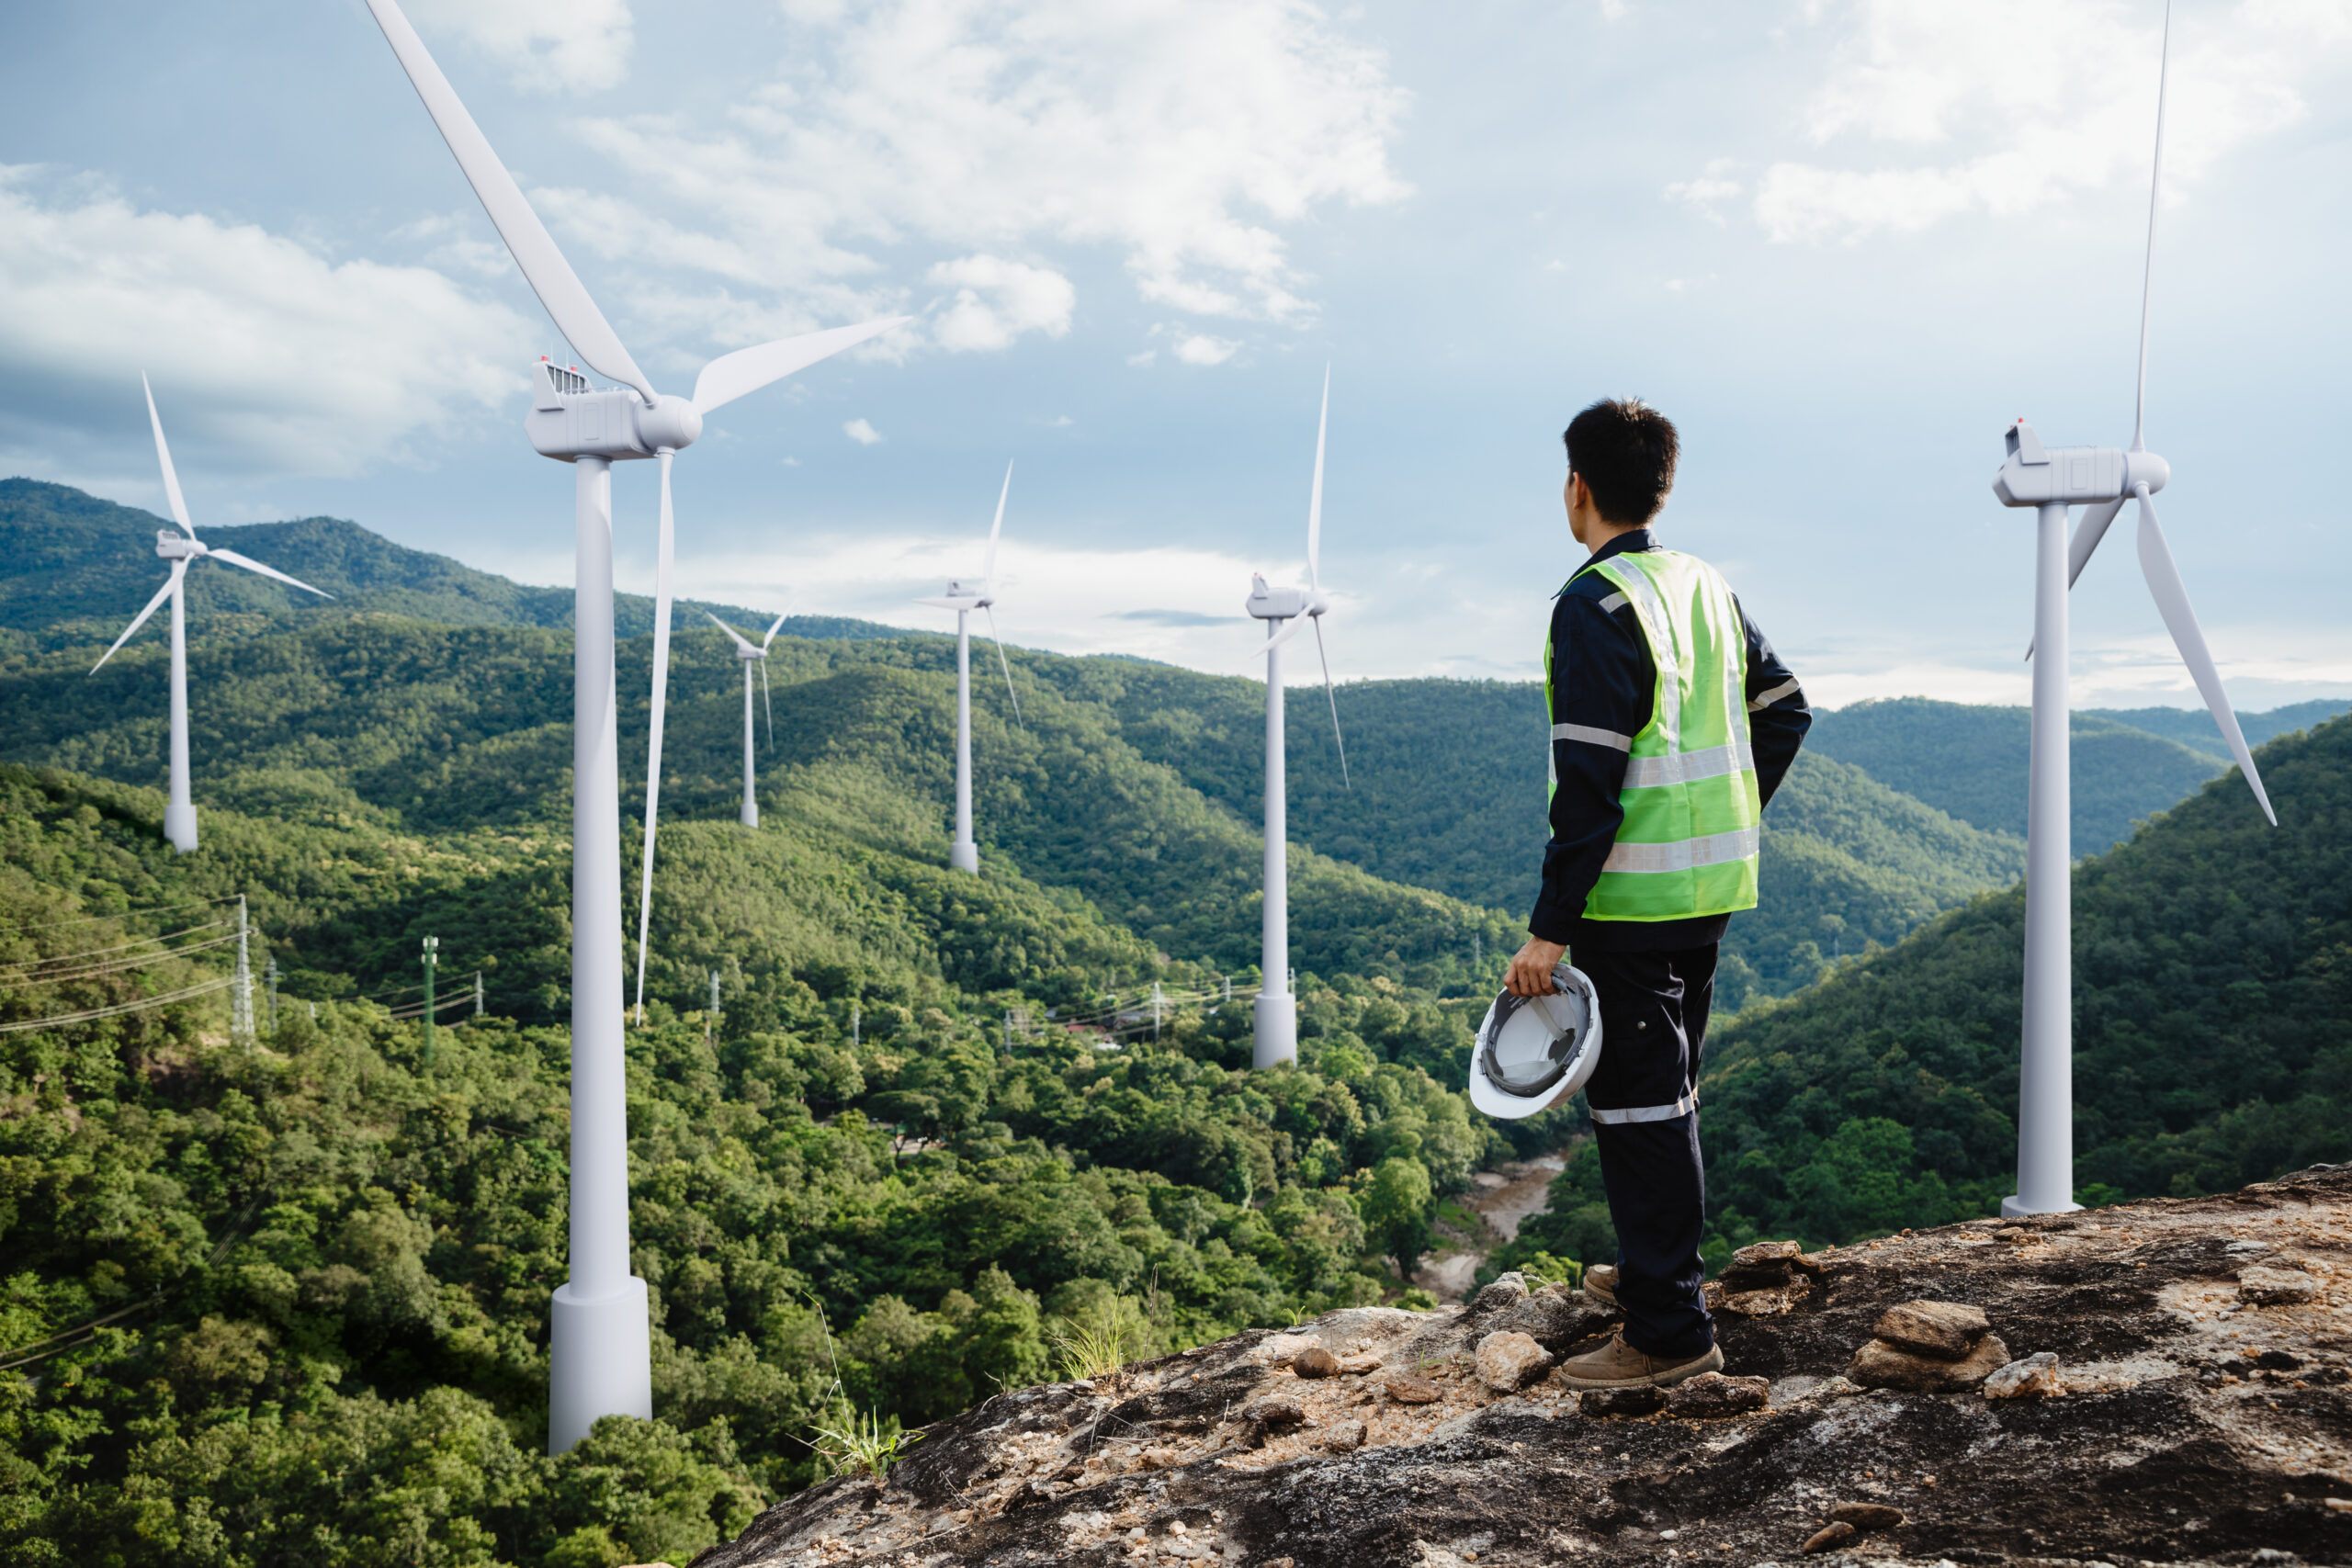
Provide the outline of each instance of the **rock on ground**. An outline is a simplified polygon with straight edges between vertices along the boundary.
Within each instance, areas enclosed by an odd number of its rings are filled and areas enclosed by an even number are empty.
[[[1521,1331],[1504,1330],[1487,1334],[1479,1342],[1474,1358],[1480,1379],[1489,1389],[1498,1393],[1514,1393],[1544,1375],[1555,1359],[1532,1336]]]
[[[1286,1359],[1316,1345],[1340,1359],[1377,1357],[1379,1372],[1304,1380],[1262,1354],[1262,1330],[1128,1370],[1123,1378],[1012,1391],[932,1427],[883,1486],[837,1479],[782,1502],[695,1568],[932,1568],[1204,1563],[1304,1568],[1647,1563],[1791,1563],[1826,1525],[1846,1525],[1849,1559],[1943,1559],[1957,1564],[2156,1563],[2352,1562],[2352,1168],[2320,1168],[2228,1195],[2151,1201],[2016,1224],[1969,1223],[1792,1259],[1768,1256],[1743,1267],[1803,1274],[1812,1289],[1778,1315],[1719,1320],[1728,1382],[1761,1378],[1772,1390],[1764,1407],[1700,1419],[1666,1408],[1598,1420],[1549,1383],[1499,1395],[1476,1375],[1476,1348],[1490,1333],[1526,1333],[1555,1357],[1598,1339],[1613,1319],[1578,1293],[1494,1287],[1471,1304],[1430,1314],[1353,1308],[1295,1327]],[[1984,1399],[1979,1393],[1860,1389],[1841,1374],[1888,1309],[1922,1299],[1977,1306],[2021,1358],[2050,1354],[2064,1368],[2065,1398]],[[2239,1277],[2258,1263],[2310,1280],[2309,1298],[2255,1303]],[[1242,1417],[1269,1398],[1297,1404],[1302,1420],[1277,1432]],[[1383,1390],[1409,1376],[1436,1396],[1409,1406]]]
[[[1960,1359],[1950,1359],[1939,1355],[1924,1355],[1874,1337],[1857,1350],[1845,1375],[1862,1387],[1950,1393],[1975,1387],[2011,1359],[2007,1347],[1998,1336],[1987,1333]]]
[[[2054,1397],[2064,1394],[2057,1358],[2046,1350],[2004,1365],[1987,1376],[1980,1390],[1985,1398]]]
[[[1874,1337],[1910,1351],[1952,1360],[1965,1358],[1991,1325],[1984,1309],[1971,1304],[1932,1301],[1902,1303],[1883,1313],[1873,1326]]]

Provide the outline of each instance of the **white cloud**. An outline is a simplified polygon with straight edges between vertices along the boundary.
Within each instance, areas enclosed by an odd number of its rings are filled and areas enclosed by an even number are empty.
[[[594,120],[583,130],[596,152],[659,185],[677,221],[605,210],[591,224],[588,197],[551,199],[548,219],[607,251],[708,271],[729,284],[784,292],[825,313],[887,303],[885,254],[947,249],[946,269],[1023,265],[992,258],[1063,247],[1115,255],[1143,299],[1195,314],[1289,321],[1313,313],[1283,232],[1328,205],[1393,203],[1408,192],[1388,164],[1388,144],[1407,103],[1378,49],[1351,40],[1300,0],[888,0],[875,6],[788,4],[787,66],[710,132],[671,119]],[[1065,268],[1037,262],[1033,278],[955,276],[939,341],[951,347],[992,347],[1068,318]]]
[[[2146,180],[2154,136],[2159,34],[2155,10],[2110,0],[1989,0],[1965,6],[1898,0],[1852,0],[1814,6],[1812,15],[1836,32],[1826,72],[1803,111],[1804,138],[1818,147],[1852,140],[1898,153],[1838,161],[1788,157],[1770,162],[1755,183],[1751,213],[1769,238],[1778,242],[1855,241],[1878,231],[1913,232],[1966,213],[2015,219],[2078,192]],[[2176,17],[2165,135],[2167,189],[2176,194],[2238,146],[2301,119],[2317,57],[2352,39],[2346,6],[2309,0],[2244,0],[2227,18]],[[1709,213],[1739,192],[1717,159],[1702,178],[1669,185],[1667,194]]]
[[[1038,331],[1055,338],[1068,334],[1077,295],[1073,284],[1060,273],[986,254],[976,254],[931,266],[925,281],[956,289],[954,299],[932,323],[933,333],[942,347],[956,352],[1001,349],[1025,332]]]
[[[848,422],[842,425],[843,431],[851,439],[863,446],[871,446],[882,443],[885,438],[866,419],[860,417]]]
[[[1205,367],[1219,365],[1231,357],[1240,345],[1237,341],[1222,339],[1204,334],[1186,334],[1179,337],[1173,351],[1175,357],[1184,364]]]
[[[345,475],[385,458],[413,457],[434,437],[481,411],[510,412],[536,333],[515,311],[471,298],[437,270],[355,261],[334,265],[291,240],[251,225],[227,225],[204,215],[141,211],[113,194],[85,189],[40,195],[35,170],[0,165],[0,358],[17,382],[47,389],[51,401],[114,398],[135,421],[139,373],[149,372],[179,460],[226,448],[235,464],[287,474]]]
[[[546,93],[568,90],[600,90],[616,86],[626,78],[633,40],[632,17],[628,0],[409,0],[409,6],[431,47],[435,36],[454,33],[481,52],[508,69],[516,85]]]

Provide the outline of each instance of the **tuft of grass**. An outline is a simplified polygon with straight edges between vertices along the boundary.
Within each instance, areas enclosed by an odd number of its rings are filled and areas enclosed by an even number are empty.
[[[900,1430],[895,1416],[885,1421],[874,1412],[854,1413],[845,1429],[819,1427],[818,1452],[828,1460],[833,1475],[864,1474],[880,1483],[924,1433]]]
[[[1124,1297],[1106,1300],[1080,1315],[1059,1321],[1048,1332],[1048,1341],[1055,1355],[1060,1377],[1072,1380],[1116,1377],[1126,1364],[1155,1353],[1159,1333],[1150,1314],[1158,1301],[1155,1277],[1153,1295],[1142,1303]]]

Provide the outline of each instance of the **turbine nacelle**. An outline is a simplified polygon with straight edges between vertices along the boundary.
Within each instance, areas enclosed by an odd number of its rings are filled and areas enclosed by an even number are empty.
[[[597,390],[577,371],[543,360],[534,367],[534,404],[526,420],[526,434],[540,455],[570,462],[587,456],[616,461],[654,457],[663,449],[676,451],[693,444],[702,433],[702,414],[689,399],[662,394],[649,406],[639,393],[629,389]]]
[[[1330,608],[1328,599],[1313,589],[1298,587],[1272,588],[1261,575],[1253,574],[1251,593],[1245,603],[1245,611],[1254,618],[1269,620],[1323,615]]]
[[[2164,488],[2169,478],[2168,463],[2150,451],[2084,446],[2044,448],[2029,423],[2020,418],[2006,432],[2007,458],[1992,483],[1996,495],[2005,505],[2016,507],[2116,502],[2132,495],[2143,484],[2152,493]]]
[[[929,606],[964,613],[989,608],[994,603],[992,595],[985,591],[976,592],[965,588],[959,581],[951,581],[946,594],[921,599],[917,603]]]
[[[168,530],[159,530],[157,536],[156,554],[160,558],[170,560],[199,558],[209,554],[209,548],[197,540]]]

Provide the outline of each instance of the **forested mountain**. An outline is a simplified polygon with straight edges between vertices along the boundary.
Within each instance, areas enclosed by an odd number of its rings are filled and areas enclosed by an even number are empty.
[[[250,551],[343,595],[331,606],[233,570],[190,575],[198,655],[198,723],[214,694],[270,722],[227,725],[196,754],[224,801],[371,807],[421,827],[500,820],[548,795],[552,771],[568,766],[568,667],[557,643],[491,639],[413,657],[414,630],[386,626],[387,615],[481,628],[563,626],[570,593],[520,586],[325,518],[234,531]],[[1838,956],[1889,942],[1971,894],[2007,884],[2021,865],[2024,712],[1907,701],[1823,714],[1813,746],[1766,823],[1774,841],[1762,908],[1736,921],[1726,949],[1725,1003],[1789,993],[1818,977]],[[1520,917],[1531,901],[1545,829],[1535,784],[1544,728],[1532,683],[1411,680],[1349,683],[1340,694],[1353,787],[1344,787],[1326,712],[1311,701],[1290,704],[1292,835],[1330,860]],[[0,482],[0,542],[22,547],[0,560],[0,626],[24,634],[26,651],[0,682],[0,756],[149,783],[160,776],[162,683],[107,671],[114,722],[92,728],[76,679],[156,581],[147,543],[160,520],[54,484]],[[1124,659],[1075,659],[1020,649],[1021,677],[1066,698],[1060,717],[1090,714],[1071,754],[1095,755],[1107,736],[1197,793],[1170,809],[1188,820],[1204,799],[1225,827],[1253,832],[1261,812],[1262,691],[1256,682]],[[2076,716],[2077,851],[2088,852],[2186,794],[2215,771],[2209,756],[2112,720]],[[1090,897],[1121,854],[1031,817],[1056,810],[1035,788],[1052,755],[1001,725],[981,749],[982,829],[1019,854],[1054,840],[1059,855],[1097,854]],[[831,618],[797,616],[787,630],[833,646],[778,651],[770,671],[783,684],[875,667],[936,673],[949,667],[947,638]],[[731,790],[732,660],[721,653],[678,665],[683,696],[706,705],[696,731],[671,748],[690,792],[681,808],[720,813]],[[870,759],[923,799],[945,801],[944,746],[892,742]],[[836,685],[792,695],[778,699],[863,737],[874,727],[833,704]],[[355,616],[381,629],[380,663],[347,631],[316,638]],[[1124,881],[1150,880],[1163,850],[1136,840]],[[217,658],[225,644],[284,635],[300,632],[286,649]],[[642,677],[623,673],[625,716],[642,734]],[[622,604],[624,637],[650,626],[647,601]],[[681,653],[721,640],[682,621]],[[796,724],[781,755],[789,761],[816,741]],[[888,706],[887,688],[865,686],[865,701]],[[2249,715],[2249,734],[2278,728]]]
[[[2142,708],[2083,710],[2089,716],[2116,722],[2177,741],[2225,764],[2233,761],[2227,744],[2209,713],[2201,708],[2146,707]],[[2283,733],[2312,727],[2352,709],[2352,703],[2342,699],[2319,699],[2286,705],[2267,711],[2238,714],[2241,730],[2249,745],[2257,747]]]
[[[1214,994],[1213,977],[998,863],[978,880],[951,874],[887,788],[815,765],[782,791],[771,828],[682,821],[666,838],[667,953],[695,982],[663,987],[629,1041],[633,1264],[652,1288],[659,1420],[604,1432],[560,1460],[543,1460],[547,1295],[563,1278],[568,1033],[537,1019],[560,999],[568,858],[562,840],[527,826],[436,836],[210,808],[200,852],[181,859],[160,843],[153,791],[0,765],[0,1555],[28,1563],[681,1562],[774,1496],[824,1472],[820,1432],[861,1412],[915,1423],[1061,1364],[1057,1335],[1092,1333],[1132,1355],[1396,1292],[1380,1254],[1413,1258],[1433,1201],[1483,1161],[1563,1137],[1562,1117],[1498,1130],[1454,1093],[1471,1007],[1371,972],[1301,983],[1305,1068],[1248,1074],[1248,1008],[1186,1002],[1104,1051],[1113,991]],[[168,1006],[19,1027],[194,989],[220,974],[237,891],[255,916],[255,964],[277,958],[288,976],[252,1046],[223,1038],[220,987]],[[420,934],[441,934],[445,983],[462,994],[471,964],[492,965],[490,1016],[453,1015],[427,1055],[420,1025],[353,993],[412,976]],[[724,1014],[671,1008],[719,965]],[[1099,1021],[1073,1035],[1046,1016],[1052,1008]]]
[[[1859,703],[1820,715],[1808,744],[1814,750],[1862,768],[1883,783],[1984,829],[2016,835],[2025,833],[2030,710],[1905,698]],[[2231,763],[2226,745],[2209,714],[2201,710],[2154,709],[2076,711],[2072,721],[2072,825],[2075,854],[2095,853],[2129,838],[2137,823],[2178,803]],[[2239,716],[2250,746],[2342,713],[2352,704],[2330,700]]]
[[[183,859],[160,842],[164,651],[151,635],[88,677],[101,627],[0,602],[37,630],[0,664],[0,1552],[25,1562],[613,1564],[691,1554],[830,1465],[821,1431],[861,1413],[910,1424],[1078,1362],[1089,1334],[1136,1354],[1347,1303],[1395,1298],[1437,1206],[1481,1164],[1565,1144],[1573,1111],[1506,1125],[1472,1116],[1458,1092],[1474,1020],[1520,922],[1511,882],[1540,848],[1540,720],[1523,686],[1410,681],[1343,687],[1357,789],[1340,789],[1325,713],[1294,704],[1293,907],[1302,1065],[1249,1073],[1247,1004],[1219,1005],[1256,960],[1258,688],[1130,660],[1014,653],[1026,723],[984,682],[974,704],[984,876],[945,872],[953,644],[933,636],[778,642],[760,830],[735,825],[741,676],[716,631],[684,629],[676,644],[647,1022],[628,1032],[634,1262],[653,1290],[658,1421],[616,1424],[560,1460],[543,1459],[546,1299],[563,1275],[571,673],[567,634],[456,575],[470,624],[256,606],[238,636],[193,639],[191,701],[204,848]],[[2019,899],[2018,840],[1922,804],[1830,748],[1796,771],[1768,818],[1767,912],[1739,924],[1724,998],[1829,978],[1722,1027],[1705,1077],[1713,1258],[1765,1233],[1831,1241],[1982,1211],[2006,1190],[2013,1156]],[[2352,719],[2264,750],[2283,826],[2269,830],[2225,775],[2076,875],[2080,1170],[2086,1192],[2209,1190],[2351,1151]],[[229,900],[242,892],[282,980],[276,1020],[250,1044],[224,1035]],[[1612,1244],[1587,1145],[1513,1255],[1603,1258]],[[428,1058],[414,1012],[419,939],[431,934],[450,991],[484,972],[487,1016],[450,1015]],[[648,643],[620,654],[625,809],[641,792]],[[1155,1032],[1137,1005],[1156,983],[1180,998]]]
[[[571,588],[525,586],[435,554],[402,547],[348,521],[324,517],[240,526],[207,526],[199,515],[196,525],[204,542],[238,550],[335,595],[326,602],[236,568],[198,568],[187,580],[192,637],[245,636],[322,618],[375,612],[452,625],[570,626],[574,598]],[[0,480],[0,649],[108,644],[161,585],[167,573],[153,553],[155,534],[170,520],[97,498],[70,487],[16,477]],[[828,637],[903,635],[897,629],[842,617],[798,616],[786,623],[798,636]],[[622,636],[650,635],[653,604],[642,595],[617,594],[615,619]],[[713,603],[712,612],[764,628],[768,615]]]

